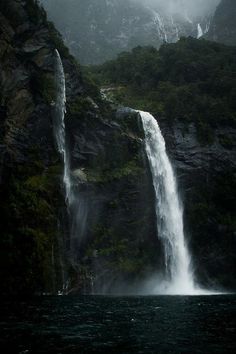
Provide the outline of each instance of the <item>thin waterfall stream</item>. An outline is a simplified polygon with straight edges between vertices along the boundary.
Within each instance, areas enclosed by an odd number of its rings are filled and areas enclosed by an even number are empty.
[[[79,244],[85,232],[87,219],[87,206],[82,195],[73,188],[73,177],[71,177],[70,160],[67,148],[65,123],[66,105],[66,86],[64,69],[60,55],[57,49],[55,51],[55,77],[56,91],[57,93],[54,106],[54,115],[53,124],[54,134],[58,151],[62,158],[64,168],[63,173],[63,182],[65,194],[65,200],[67,205],[67,209],[69,216],[70,232],[70,249],[69,251],[71,260],[76,266],[77,262]]]
[[[55,67],[56,75],[55,81],[56,85],[56,92],[57,92],[55,104],[54,117],[54,121],[53,128],[58,150],[62,157],[64,165],[63,179],[64,187],[65,187],[66,201],[70,205],[72,201],[70,171],[70,165],[66,145],[65,123],[64,121],[66,110],[66,93],[65,76],[63,66],[59,52],[55,49],[56,63],[56,69]]]

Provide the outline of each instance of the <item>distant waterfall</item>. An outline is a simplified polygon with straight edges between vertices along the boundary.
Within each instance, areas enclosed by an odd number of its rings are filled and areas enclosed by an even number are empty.
[[[70,205],[71,199],[71,188],[70,171],[69,160],[66,147],[65,126],[64,119],[66,111],[66,97],[65,78],[64,71],[61,59],[59,52],[55,49],[56,61],[56,92],[57,92],[55,104],[54,117],[53,128],[54,126],[54,133],[56,140],[58,150],[62,157],[64,164],[63,182],[64,182],[66,196],[66,200]]]
[[[161,40],[167,43],[168,43],[168,37],[167,32],[165,28],[164,22],[162,18],[158,12],[151,9],[150,10],[153,15],[153,18],[154,22],[157,26],[158,34]]]
[[[189,294],[194,293],[194,283],[190,268],[190,258],[184,238],[183,213],[179,199],[177,190],[176,181],[172,167],[166,152],[165,142],[157,122],[151,114],[146,112],[139,112],[142,119],[145,135],[145,147],[151,170],[155,192],[156,200],[157,228],[159,237],[163,243],[165,254],[165,258],[166,276],[167,280],[165,286],[161,291],[168,293],[184,293]]]
[[[211,23],[211,19],[210,18],[206,24],[204,34],[208,33],[210,28]]]
[[[202,37],[204,33],[200,24],[198,24],[197,29],[198,33],[197,34],[197,39],[198,39]]]

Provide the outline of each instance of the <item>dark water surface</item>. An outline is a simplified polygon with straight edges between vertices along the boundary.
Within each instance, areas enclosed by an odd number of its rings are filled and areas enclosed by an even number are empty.
[[[139,297],[50,297],[37,298],[26,302],[1,302],[0,337],[0,353],[7,353],[93,353],[236,353],[236,295],[212,296],[177,297],[173,296]]]

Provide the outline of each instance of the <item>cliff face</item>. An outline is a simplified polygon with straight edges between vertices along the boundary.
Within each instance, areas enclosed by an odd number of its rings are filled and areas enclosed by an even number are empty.
[[[143,148],[142,138],[143,134],[137,113],[124,110],[118,113],[116,117],[109,115],[110,119],[104,120],[105,116],[101,120],[96,122],[89,111],[83,117],[80,112],[72,112],[73,119],[68,118],[68,127],[72,166],[73,192],[76,199],[71,211],[71,217],[72,221],[69,252],[72,264],[78,269],[77,280],[72,275],[71,282],[75,291],[81,290],[85,292],[111,293],[135,291],[135,287],[150,273],[161,267],[162,261],[161,255],[162,251],[155,232],[155,215],[152,183]]]
[[[52,111],[51,103],[55,96],[54,79],[54,59],[55,39],[59,37],[53,28],[49,29],[44,11],[40,10],[34,1],[11,1],[1,2],[0,11],[0,74],[1,162],[0,175],[1,191],[1,278],[4,284],[3,293],[40,292],[55,292],[62,280],[61,275],[62,258],[59,251],[60,246],[57,222],[60,207],[64,205],[62,194],[60,194],[60,172],[62,168],[54,144],[51,115]]]
[[[187,126],[179,121],[175,121],[172,127],[168,126],[161,120],[160,122],[167,144],[170,157],[174,163],[179,183],[180,192],[182,196],[184,204],[184,214],[186,234],[191,253],[193,257],[193,264],[195,271],[197,277],[203,285],[212,286],[217,288],[222,286],[226,288],[231,289],[236,287],[235,274],[236,264],[235,249],[236,245],[235,222],[235,196],[236,148],[235,141],[236,133],[235,129],[226,127],[216,128],[214,132],[215,136],[215,141],[204,146],[198,141],[196,128],[194,124],[190,124]]]
[[[0,13],[0,80],[1,92],[0,97],[1,111],[0,115],[1,121],[1,223],[2,227],[1,242],[1,278],[4,283],[3,292],[22,292],[29,289],[41,291],[52,291],[56,287],[60,277],[55,270],[59,264],[57,234],[57,211],[51,207],[53,203],[60,205],[62,201],[56,190],[60,185],[58,176],[55,170],[61,168],[54,147],[51,125],[51,114],[50,101],[53,95],[53,77],[54,65],[53,54],[54,46],[45,23],[45,16],[32,1],[8,1],[1,2]]]
[[[236,45],[236,4],[234,0],[222,0],[216,11],[211,24],[209,32],[206,37],[211,40],[229,45]]]
[[[118,282],[127,283],[132,278],[133,283],[160,263],[156,255],[161,252],[155,233],[155,217],[149,201],[152,200],[152,186],[148,170],[144,168],[146,163],[141,139],[142,131],[139,126],[137,114],[123,113],[117,116],[112,108],[100,98],[100,94],[94,85],[82,77],[79,66],[69,54],[53,26],[47,22],[45,14],[33,0],[23,1],[11,0],[0,6],[0,55],[1,75],[0,79],[1,91],[0,121],[1,151],[0,179],[1,187],[1,279],[4,284],[3,293],[29,293],[56,292],[66,285],[68,290],[74,288],[79,292],[108,290]],[[62,178],[63,166],[55,146],[53,134],[53,117],[55,93],[55,47],[60,51],[65,72],[67,97],[66,138],[70,155],[74,195],[79,199],[69,219],[64,201]]]
[[[156,221],[152,182],[143,144],[143,130],[136,111],[122,109],[116,112],[116,108],[101,97],[99,91],[90,80],[82,75],[80,68],[63,44],[59,35],[51,24],[47,22],[45,14],[33,0],[24,1],[10,0],[0,6],[0,63],[1,67],[0,82],[0,147],[1,151],[0,172],[1,258],[0,277],[4,287],[2,293],[55,293],[64,286],[68,292],[119,292],[132,291],[150,274],[163,267],[163,251],[156,234]],[[203,146],[197,141],[194,125],[177,122],[171,126],[164,119],[159,122],[171,156],[174,161],[184,198],[187,233],[198,274],[202,282],[206,284],[212,279],[228,287],[235,287],[235,277],[231,270],[235,268],[235,231],[232,211],[235,198],[232,187],[235,168],[235,129],[218,130],[216,143]],[[64,193],[62,180],[63,168],[60,156],[55,148],[53,133],[53,120],[55,92],[55,47],[60,53],[65,71],[67,100],[67,113],[65,117],[66,141],[70,159],[72,190],[76,201],[68,214],[64,199]]]

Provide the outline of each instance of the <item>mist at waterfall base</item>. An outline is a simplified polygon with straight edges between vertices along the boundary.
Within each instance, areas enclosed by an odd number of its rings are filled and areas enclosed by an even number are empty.
[[[30,354],[45,353],[53,354],[66,353],[70,354],[87,353],[189,353],[234,353],[236,346],[236,298],[233,294],[227,296],[187,297],[183,296],[125,297],[95,297],[91,296],[77,297],[40,297],[21,302],[1,301],[0,306],[1,316],[0,329],[1,333],[0,342],[1,353],[26,353]]]

